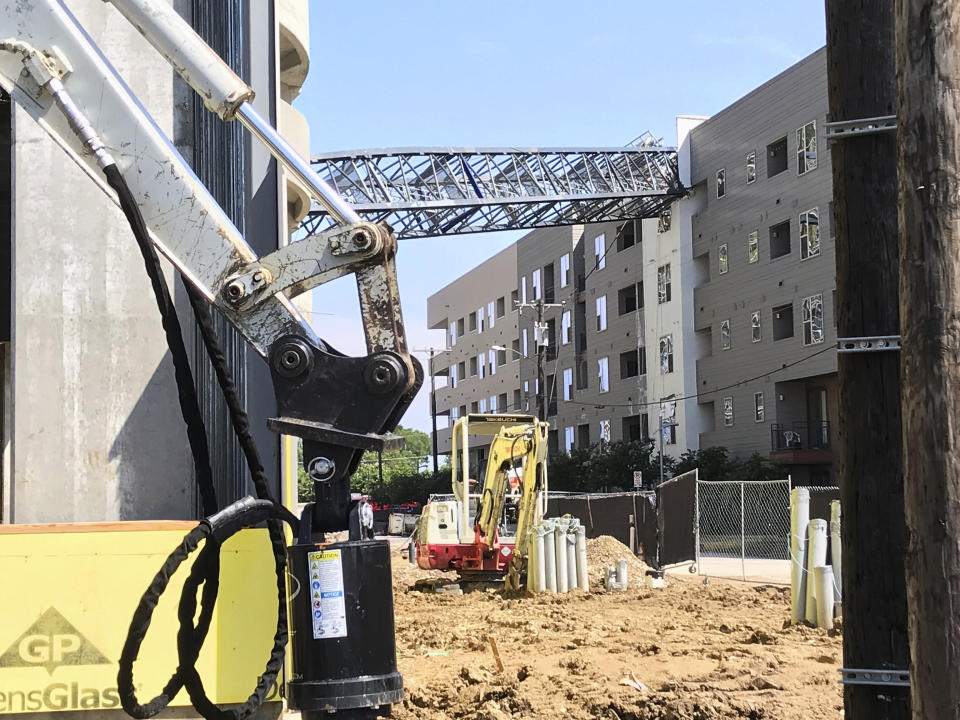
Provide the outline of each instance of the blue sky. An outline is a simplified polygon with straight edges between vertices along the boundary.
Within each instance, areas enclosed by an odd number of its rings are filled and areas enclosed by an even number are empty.
[[[314,0],[310,5],[311,69],[296,106],[310,121],[313,153],[374,147],[445,146],[618,146],[648,130],[671,146],[676,143],[675,118],[678,114],[712,115],[826,43],[823,0],[707,2],[604,1],[420,2],[362,1],[347,3]],[[403,241],[398,252],[398,275],[411,347],[443,346],[443,332],[426,330],[426,297],[515,240],[521,233],[495,233]],[[345,277],[315,292],[313,321],[319,335],[346,353],[364,353],[354,280]],[[428,392],[422,390],[402,424],[429,431]]]

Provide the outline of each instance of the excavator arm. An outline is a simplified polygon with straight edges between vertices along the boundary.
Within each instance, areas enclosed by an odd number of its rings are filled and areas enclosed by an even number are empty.
[[[306,525],[315,532],[347,529],[352,508],[348,481],[364,451],[398,448],[403,442],[391,433],[422,382],[423,370],[407,349],[395,269],[396,240],[389,226],[364,222],[252,108],[253,93],[168,4],[151,0],[111,0],[113,5],[149,40],[204,100],[207,107],[226,121],[240,121],[306,188],[339,225],[259,258],[63,3],[50,0],[0,2],[0,84],[114,202],[118,202],[102,170],[115,165],[132,192],[154,245],[195,289],[226,318],[270,365],[278,413],[269,423],[271,429],[304,439],[304,467],[315,482],[317,499]],[[290,299],[320,284],[352,272],[357,278],[368,356],[357,358],[344,356],[315,335]]]

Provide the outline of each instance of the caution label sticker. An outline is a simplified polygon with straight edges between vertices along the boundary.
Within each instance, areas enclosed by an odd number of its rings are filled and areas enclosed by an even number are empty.
[[[326,550],[307,554],[310,573],[310,591],[313,628],[313,639],[320,639],[346,637],[347,633],[341,550]]]

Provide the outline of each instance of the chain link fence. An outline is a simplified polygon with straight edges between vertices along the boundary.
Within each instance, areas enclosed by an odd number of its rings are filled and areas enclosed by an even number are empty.
[[[790,535],[790,479],[771,481],[696,481],[696,564],[701,575],[763,579],[776,582],[789,582]]]

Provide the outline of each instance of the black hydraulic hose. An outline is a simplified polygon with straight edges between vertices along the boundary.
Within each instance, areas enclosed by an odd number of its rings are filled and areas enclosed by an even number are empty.
[[[135,718],[148,718],[160,713],[184,686],[197,710],[208,720],[243,720],[259,708],[282,667],[287,639],[286,591],[285,580],[286,556],[282,522],[288,522],[296,535],[298,522],[294,516],[271,497],[265,472],[250,431],[249,420],[241,402],[203,297],[185,282],[192,308],[230,413],[232,424],[250,469],[259,501],[241,500],[217,515],[206,433],[177,315],[139,208],[118,168],[113,164],[104,169],[109,184],[115,190],[141,251],[157,300],[174,365],[181,408],[187,428],[207,520],[190,532],[166,561],[144,593],[132,619],[119,664],[118,688],[124,710]],[[221,543],[245,525],[254,525],[266,519],[277,576],[278,622],[269,659],[255,689],[244,704],[235,710],[223,711],[207,698],[195,664],[209,627],[218,593]],[[142,706],[136,698],[132,670],[154,610],[173,573],[203,540],[204,545],[191,569],[179,602],[178,666],[160,694]],[[197,603],[196,593],[203,584],[197,625],[193,624]]]
[[[217,511],[217,503],[213,484],[208,442],[196,393],[193,376],[184,344],[180,323],[160,266],[158,257],[135,199],[116,165],[108,165],[103,170],[109,185],[116,191],[123,212],[136,238],[153,288],[174,367],[180,407],[187,431],[187,435],[194,461],[204,514],[209,515]]]

